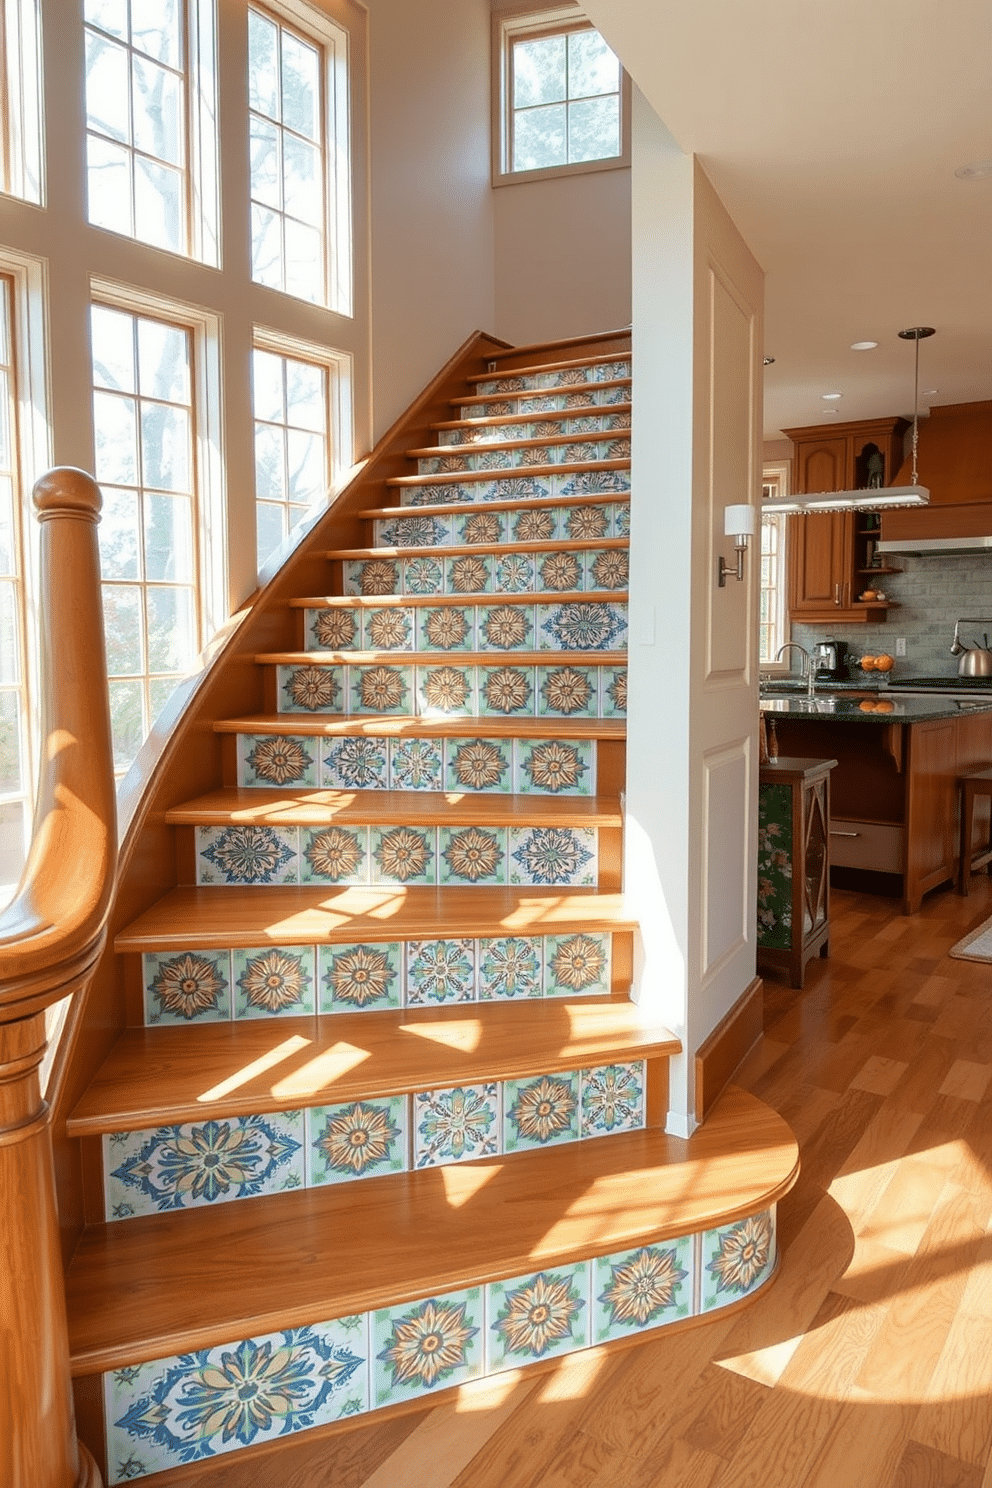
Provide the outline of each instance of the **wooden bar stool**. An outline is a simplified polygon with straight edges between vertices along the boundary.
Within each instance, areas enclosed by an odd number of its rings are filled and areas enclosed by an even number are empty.
[[[960,861],[958,887],[960,893],[968,896],[971,874],[992,861],[992,827],[988,846],[974,855],[972,851],[974,805],[977,798],[983,797],[992,798],[992,768],[965,773],[957,779],[961,794],[960,831]]]

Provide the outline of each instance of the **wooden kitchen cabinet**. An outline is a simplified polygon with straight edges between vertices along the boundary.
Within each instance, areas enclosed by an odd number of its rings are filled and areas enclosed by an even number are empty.
[[[857,597],[871,580],[865,575],[869,540],[866,510],[800,514],[789,519],[789,616],[803,622],[868,623],[884,620],[890,603],[859,603]],[[840,490],[869,490],[873,476],[880,476],[882,484],[891,484],[902,460],[903,435],[908,425],[904,418],[891,418],[852,423],[785,430],[794,443],[794,493],[810,495]]]
[[[813,955],[828,956],[829,941],[829,887],[827,837],[830,818],[829,779],[835,760],[780,757],[777,761],[760,767],[759,777],[757,970],[785,969],[794,988],[803,986],[805,965]]]

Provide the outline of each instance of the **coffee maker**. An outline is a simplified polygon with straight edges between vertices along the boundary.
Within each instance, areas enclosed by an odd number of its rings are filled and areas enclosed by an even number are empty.
[[[828,640],[816,644],[813,649],[813,657],[817,678],[826,681],[835,681],[846,680],[848,676],[848,643],[840,640]]]

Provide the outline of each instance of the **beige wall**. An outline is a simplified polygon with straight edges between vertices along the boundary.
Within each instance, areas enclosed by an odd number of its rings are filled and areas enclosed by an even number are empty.
[[[494,191],[497,334],[518,343],[560,338],[629,325],[631,312],[630,219],[630,170],[609,170],[503,186]]]
[[[371,291],[373,423],[378,438],[472,331],[495,329],[492,198],[489,147],[489,0],[368,0],[370,37]]]

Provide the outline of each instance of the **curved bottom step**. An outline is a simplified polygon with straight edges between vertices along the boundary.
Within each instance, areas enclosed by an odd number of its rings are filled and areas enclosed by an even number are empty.
[[[103,1372],[108,1483],[123,1482],[356,1415],[422,1400],[463,1383],[712,1313],[756,1294],[776,1267],[775,1205],[799,1174],[797,1143],[783,1120],[752,1096],[731,1087],[688,1143],[652,1129],[549,1151],[378,1181],[375,1195],[339,1191],[280,1195],[278,1225],[266,1199],[220,1211],[195,1211],[91,1230],[73,1260],[68,1282],[73,1369],[81,1377]],[[94,1381],[82,1381],[81,1400],[94,1402]]]

